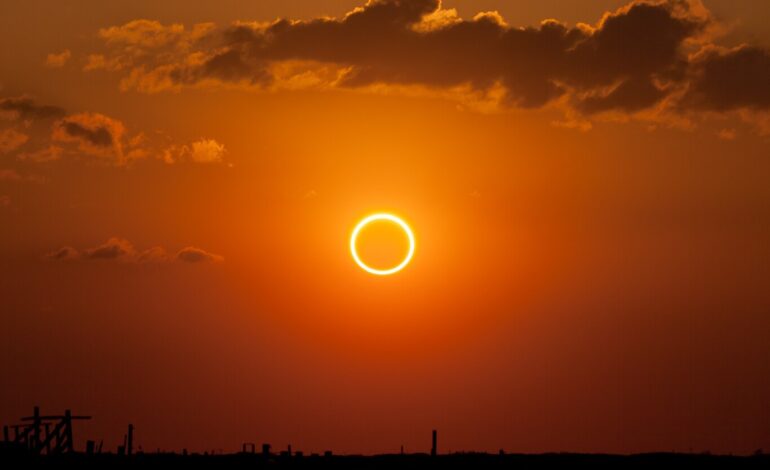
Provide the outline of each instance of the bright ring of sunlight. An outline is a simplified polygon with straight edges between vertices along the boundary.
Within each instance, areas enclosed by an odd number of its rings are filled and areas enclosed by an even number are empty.
[[[390,275],[398,272],[404,268],[410,261],[414,253],[415,245],[415,241],[414,236],[409,226],[400,218],[391,214],[385,213],[377,213],[369,216],[360,221],[353,231],[350,240],[350,248],[352,256],[357,264],[366,271],[372,274],[383,276]],[[392,268],[383,270],[372,268],[364,263],[359,257],[356,246],[357,239],[360,231],[371,222],[382,220],[389,221],[401,227],[407,236],[409,241],[409,249],[407,254],[400,264]]]

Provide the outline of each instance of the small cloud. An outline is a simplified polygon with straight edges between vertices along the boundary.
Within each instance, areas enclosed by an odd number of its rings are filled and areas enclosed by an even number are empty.
[[[70,141],[75,140],[82,141],[95,147],[111,147],[122,133],[123,129],[123,125],[118,121],[98,113],[82,113],[69,116],[59,122],[54,135],[55,139],[62,141]]]
[[[140,253],[137,257],[137,261],[140,263],[160,263],[169,261],[170,257],[164,248],[157,246],[146,250]]]
[[[593,126],[591,122],[587,120],[578,118],[569,118],[569,117],[563,120],[553,120],[551,123],[552,126],[559,128],[573,130],[577,130],[583,132],[587,132],[592,130]]]
[[[717,134],[718,138],[722,139],[723,140],[730,141],[734,140],[737,136],[737,132],[735,129],[729,128],[731,129],[725,128],[720,130]]]
[[[0,169],[0,181],[20,181],[22,178],[19,173],[12,169]]]
[[[89,54],[87,60],[86,64],[83,69],[85,71],[90,71],[95,70],[106,69],[107,65],[105,56],[101,54]]]
[[[20,182],[43,183],[46,181],[45,177],[38,175],[29,174],[25,176],[13,169],[0,169],[0,181]]]
[[[61,261],[67,261],[76,260],[80,258],[80,253],[76,249],[69,246],[65,246],[48,254],[45,257],[52,260]]]
[[[99,113],[80,113],[65,117],[56,123],[51,139],[56,142],[77,144],[79,151],[85,154],[113,160],[115,164],[120,166],[125,164],[123,148],[123,136],[125,132],[125,127],[122,122]]]
[[[190,161],[198,163],[221,163],[226,151],[225,146],[213,139],[202,139],[189,145],[172,145],[166,148],[159,157],[167,164],[172,164],[185,161]]]
[[[37,163],[43,163],[58,160],[62,157],[64,150],[62,147],[54,145],[48,145],[50,146],[37,150],[37,151],[20,153],[17,158],[22,161],[27,160]]]
[[[194,247],[185,247],[177,253],[176,258],[180,261],[187,263],[218,262],[224,261],[224,258],[218,255],[207,252],[204,250]]]
[[[15,151],[29,140],[29,136],[14,129],[7,129],[0,131],[0,154],[6,154]]]
[[[6,195],[0,195],[0,207],[10,207],[11,203],[11,199],[10,196]]]
[[[104,244],[95,248],[85,250],[83,253],[83,258],[91,260],[113,260],[135,255],[135,250],[132,244],[127,240],[115,237],[110,239]]]
[[[191,156],[193,161],[201,163],[218,163],[222,161],[225,151],[224,145],[219,143],[213,139],[202,139],[193,143]]]
[[[305,194],[303,198],[307,200],[310,199],[314,199],[318,197],[318,194],[316,190],[315,189],[311,189]]]
[[[47,55],[45,63],[46,66],[52,68],[60,68],[64,66],[68,62],[71,57],[71,52],[69,49],[65,49],[65,50],[57,54],[55,53],[51,53]]]
[[[62,108],[46,105],[37,105],[33,99],[27,96],[13,97],[0,99],[0,115],[13,120],[31,120],[57,118],[62,116],[66,113]]]

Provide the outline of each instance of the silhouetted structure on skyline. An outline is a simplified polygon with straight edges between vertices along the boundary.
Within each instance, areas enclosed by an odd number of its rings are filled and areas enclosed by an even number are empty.
[[[661,466],[700,466],[734,468],[770,468],[770,457],[759,450],[752,456],[664,453],[653,453],[629,455],[559,453],[535,454],[508,454],[501,449],[497,454],[478,452],[456,452],[439,454],[437,446],[437,429],[432,430],[431,452],[405,453],[402,445],[399,453],[366,456],[362,455],[338,455],[330,450],[306,455],[288,445],[286,450],[275,453],[271,452],[271,444],[262,443],[262,453],[257,453],[255,443],[244,443],[240,453],[226,454],[221,450],[199,453],[188,453],[186,449],[181,453],[163,452],[144,453],[140,445],[138,452],[134,452],[134,425],[130,424],[117,453],[101,453],[102,443],[97,446],[94,440],[87,441],[85,453],[76,452],[73,445],[72,421],[90,419],[90,416],[75,416],[67,409],[63,415],[42,415],[36,406],[33,415],[21,419],[24,424],[4,426],[3,441],[0,445],[0,468],[25,467],[47,462],[68,467],[119,468],[172,466],[182,464],[197,467],[222,469],[233,468],[303,468],[332,468],[358,470],[364,468],[373,470],[397,468],[489,468],[518,467],[550,469],[554,467],[579,466],[616,468],[620,467],[645,468]]]
[[[41,415],[39,408],[35,405],[32,416],[22,417],[21,421],[26,423],[10,426],[13,430],[13,438],[10,437],[9,426],[4,426],[4,440],[35,454],[50,454],[73,453],[74,449],[72,422],[76,420],[90,420],[91,416],[74,416],[68,408],[63,415]]]
[[[134,428],[133,424],[129,424],[127,433],[123,436],[123,444],[118,447],[118,454],[131,456],[133,453],[133,436]]]
[[[437,454],[437,430],[434,429],[432,432],[432,439],[431,456],[435,457]]]

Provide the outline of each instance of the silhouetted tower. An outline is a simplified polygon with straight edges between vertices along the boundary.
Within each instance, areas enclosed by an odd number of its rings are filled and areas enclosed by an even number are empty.
[[[266,443],[263,443],[262,446],[262,455],[265,457],[270,457],[271,453],[270,452],[271,448],[270,444]]]
[[[70,410],[66,410],[63,416],[59,415],[42,416],[38,407],[34,407],[32,416],[20,418],[23,424],[12,426],[14,430],[14,442],[35,453],[70,453],[74,452],[72,425],[73,420],[88,420],[90,416],[73,416]]]
[[[133,436],[134,428],[133,424],[129,424],[128,427],[127,441],[126,454],[129,456],[131,456],[133,452]]]
[[[436,456],[437,454],[437,430],[433,430],[432,433],[432,441],[431,456]]]

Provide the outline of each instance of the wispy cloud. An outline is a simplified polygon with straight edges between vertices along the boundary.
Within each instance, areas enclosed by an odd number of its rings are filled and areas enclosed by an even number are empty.
[[[70,59],[72,55],[70,49],[66,49],[59,53],[51,53],[47,55],[45,62],[45,66],[52,68],[60,68],[64,66]]]

